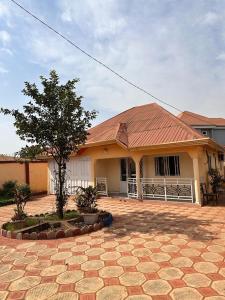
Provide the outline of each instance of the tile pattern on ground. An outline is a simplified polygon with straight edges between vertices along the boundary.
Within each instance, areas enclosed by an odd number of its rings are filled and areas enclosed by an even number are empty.
[[[100,207],[113,213],[115,221],[111,227],[82,236],[52,241],[19,241],[0,237],[0,299],[19,299],[32,300],[36,299],[63,300],[77,299],[116,300],[146,300],[157,299],[180,300],[225,300],[225,207],[200,207],[190,204],[167,203],[158,201],[151,201],[143,202],[131,201],[123,202],[116,199],[102,199],[98,202]],[[47,211],[52,211],[54,200],[53,196],[39,198],[27,204],[27,211],[32,214]],[[0,207],[0,224],[11,218],[13,206]],[[68,208],[73,208],[73,203],[69,201]]]

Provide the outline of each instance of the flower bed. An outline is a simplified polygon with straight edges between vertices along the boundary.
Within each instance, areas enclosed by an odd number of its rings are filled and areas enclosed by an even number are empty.
[[[101,229],[103,227],[112,225],[113,217],[109,212],[103,211],[99,211],[99,214],[97,222],[91,225],[85,225],[83,216],[74,210],[70,211],[70,210],[65,212],[65,216],[63,220],[58,219],[57,215],[53,213],[51,214],[48,213],[39,215],[32,216],[28,216],[25,220],[21,221],[8,222],[3,225],[1,229],[1,235],[5,237],[16,239],[31,240],[42,240],[55,239],[74,236],[83,234]]]

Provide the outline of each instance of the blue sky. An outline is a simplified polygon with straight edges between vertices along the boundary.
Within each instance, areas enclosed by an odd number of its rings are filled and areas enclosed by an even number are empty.
[[[225,117],[225,0],[119,0],[17,0],[23,5],[74,41],[81,47],[114,69],[160,98],[183,110],[188,110],[211,116]],[[131,106],[144,104],[155,100],[131,87],[63,41],[27,15],[8,0],[0,0],[0,106],[12,108],[20,108],[29,100],[20,93],[24,86],[24,81],[38,82],[39,75],[48,75],[50,69],[56,69],[63,81],[76,77],[80,78],[78,93],[84,96],[84,106],[89,109],[96,108],[99,114],[95,124]],[[22,143],[15,134],[11,118],[0,115],[0,153],[12,154],[20,148]]]

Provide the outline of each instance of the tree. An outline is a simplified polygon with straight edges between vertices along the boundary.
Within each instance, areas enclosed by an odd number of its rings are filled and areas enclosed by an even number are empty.
[[[69,159],[71,153],[78,151],[80,145],[84,144],[87,138],[88,130],[91,126],[91,122],[96,116],[96,110],[90,111],[84,109],[81,104],[83,96],[77,96],[75,89],[79,79],[72,79],[63,85],[59,83],[59,77],[56,71],[52,70],[48,79],[40,75],[40,79],[44,90],[40,91],[35,83],[25,82],[25,87],[22,92],[26,96],[32,98],[23,108],[22,113],[18,110],[1,108],[1,112],[7,115],[12,115],[15,119],[14,125],[17,133],[23,141],[24,139],[32,149],[31,153],[34,149],[38,152],[43,151],[54,158],[57,165],[56,178],[56,207],[58,216],[63,219],[63,212],[67,199],[66,184],[66,163]]]
[[[32,145],[30,146],[26,145],[26,146],[21,148],[20,151],[19,151],[15,153],[15,157],[18,157],[20,159],[26,159],[33,160],[37,158],[37,154],[38,155],[44,151],[42,147],[39,145]]]

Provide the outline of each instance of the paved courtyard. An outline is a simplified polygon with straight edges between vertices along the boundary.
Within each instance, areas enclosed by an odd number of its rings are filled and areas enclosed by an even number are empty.
[[[205,207],[201,208],[192,204],[179,204],[160,202],[124,202],[114,199],[101,199],[100,207],[112,212],[115,218],[113,226],[100,231],[78,237],[49,241],[19,241],[0,237],[0,299],[56,300],[118,300],[122,299],[133,300],[164,300],[168,299],[181,300],[225,300],[225,207]],[[51,211],[54,206],[54,197],[48,195],[27,204],[27,212],[32,213],[38,213],[46,210]],[[13,212],[13,206],[0,207],[0,223],[10,219]],[[69,207],[74,206],[70,202]]]

